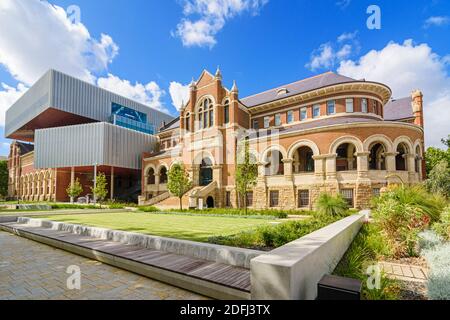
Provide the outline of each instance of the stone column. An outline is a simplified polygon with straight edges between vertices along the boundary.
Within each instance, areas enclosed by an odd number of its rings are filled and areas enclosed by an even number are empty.
[[[372,192],[371,181],[368,174],[368,156],[371,154],[368,152],[361,152],[356,154],[357,156],[358,177],[357,177],[355,193],[354,195],[355,207],[361,209],[370,209],[370,201],[372,196]]]
[[[193,187],[199,186],[200,182],[200,165],[199,165],[195,164],[197,165],[192,165],[192,167],[190,171],[191,179],[192,179],[192,183]]]
[[[284,159],[282,160],[284,167],[284,175],[286,180],[290,182],[293,182],[293,176],[292,167],[293,159]]]
[[[265,162],[259,162],[257,163],[258,167],[258,176],[256,185],[254,189],[254,193],[253,198],[254,208],[259,209],[263,209],[267,207],[267,189],[265,173],[265,166],[268,164]]]
[[[337,194],[339,190],[339,184],[337,179],[336,166],[336,162],[337,154],[327,154],[329,155],[324,155],[325,161],[326,174],[326,179],[322,191],[327,192],[333,195]]]
[[[154,176],[155,176],[156,195],[154,195],[154,196],[158,195],[160,188],[160,174],[155,172]]]
[[[411,153],[405,155],[407,164],[408,173],[408,177],[409,183],[414,183],[418,182],[416,170],[415,172],[415,155]]]

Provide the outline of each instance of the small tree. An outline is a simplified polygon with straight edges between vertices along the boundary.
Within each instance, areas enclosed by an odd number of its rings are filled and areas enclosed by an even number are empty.
[[[66,190],[67,195],[71,198],[70,199],[71,203],[73,203],[75,198],[77,197],[82,193],[83,189],[80,182],[78,178],[77,177],[72,186],[70,183]]]
[[[446,197],[450,197],[450,169],[448,166],[447,161],[441,160],[431,171],[428,176],[428,180],[426,182],[426,186],[429,192],[442,195]]]
[[[8,192],[8,174],[7,161],[0,161],[0,196],[3,198],[7,196]]]
[[[256,163],[251,158],[249,150],[249,144],[247,140],[243,141],[238,147],[237,164],[235,176],[236,190],[240,198],[243,198],[243,202],[245,211],[245,214],[247,214],[247,196],[248,190],[256,184],[258,173],[258,168]]]
[[[106,177],[104,173],[100,173],[97,175],[96,182],[96,186],[91,188],[95,200],[99,200],[100,202],[105,199],[108,193]]]
[[[179,198],[180,210],[183,211],[182,202],[182,197],[192,188],[192,184],[190,180],[189,176],[185,169],[183,165],[176,163],[171,168],[168,173],[168,180],[167,187],[170,193]]]

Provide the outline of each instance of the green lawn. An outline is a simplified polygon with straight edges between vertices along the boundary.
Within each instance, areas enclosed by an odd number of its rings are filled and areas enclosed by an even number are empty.
[[[142,233],[152,235],[197,241],[206,242],[210,236],[223,236],[236,234],[242,231],[254,229],[258,226],[269,224],[270,220],[246,218],[211,217],[205,216],[188,216],[172,214],[155,214],[139,212],[128,212],[124,213],[103,213],[84,215],[83,214],[66,216],[56,215],[41,216],[38,218],[77,224],[87,225],[125,231]]]

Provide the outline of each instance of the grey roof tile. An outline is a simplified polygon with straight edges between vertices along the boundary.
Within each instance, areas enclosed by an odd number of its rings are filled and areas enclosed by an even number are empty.
[[[414,117],[412,109],[412,97],[407,97],[399,99],[392,100],[384,106],[384,119],[388,121],[401,120],[410,118]]]
[[[340,83],[353,82],[357,80],[331,72],[326,73],[322,74],[285,85],[280,86],[264,92],[250,96],[240,99],[243,104],[248,107],[252,107],[258,105],[272,101],[284,98],[301,93],[327,86]],[[287,89],[287,93],[283,94],[278,94],[278,90],[282,88]]]

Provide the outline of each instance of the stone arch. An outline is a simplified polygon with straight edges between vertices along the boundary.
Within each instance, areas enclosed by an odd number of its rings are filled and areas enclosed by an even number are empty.
[[[215,159],[211,152],[207,150],[204,150],[199,152],[194,156],[193,163],[191,164],[195,165],[199,165],[201,164],[203,159],[206,158],[210,158],[208,159],[212,162],[212,166],[216,164]]]
[[[413,148],[415,168],[415,172],[418,173],[420,178],[422,179],[422,171],[424,152],[422,146],[422,141],[418,139],[414,142]]]
[[[385,135],[380,134],[376,134],[369,137],[365,140],[363,144],[363,148],[364,152],[370,152],[371,147],[374,143],[378,143],[383,144],[386,149],[386,152],[390,153],[394,152],[393,145],[393,144],[390,138]]]
[[[393,143],[393,151],[396,152],[398,147],[400,143],[404,143],[407,146],[408,150],[408,151],[406,152],[411,153],[413,149],[412,143],[409,137],[405,136],[400,136],[396,138]]]
[[[160,184],[164,184],[168,182],[168,171],[169,171],[168,167],[165,163],[161,163],[158,167],[158,168],[156,172],[159,176],[159,182]]]
[[[338,147],[344,143],[348,143],[354,145],[356,149],[356,152],[363,152],[364,149],[363,144],[359,138],[352,136],[341,136],[343,137],[338,138],[332,142],[329,149],[329,153],[332,154],[336,154],[336,151]]]
[[[309,147],[313,152],[314,156],[318,156],[320,153],[318,146],[313,142],[309,140],[301,140],[294,142],[289,148],[287,153],[287,157],[288,159],[292,159],[294,155],[294,152],[299,148],[303,146]]]
[[[277,145],[272,145],[265,149],[264,152],[262,152],[260,159],[261,162],[265,162],[269,152],[275,151],[279,151],[284,159],[287,159],[287,153],[284,147],[280,145],[276,144]]]

